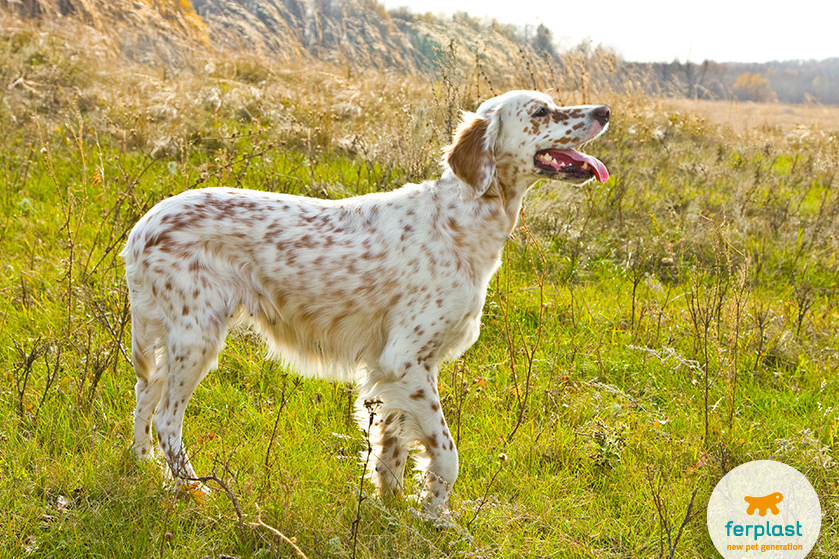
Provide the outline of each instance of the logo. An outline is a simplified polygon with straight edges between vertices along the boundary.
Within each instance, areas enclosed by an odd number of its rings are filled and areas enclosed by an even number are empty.
[[[707,510],[707,521],[709,533],[716,548],[725,559],[756,557],[763,559],[804,559],[817,541],[821,526],[821,509],[818,497],[809,481],[796,469],[777,461],[763,460],[746,463],[730,471],[717,485],[712,493]]]
[[[746,511],[747,515],[753,515],[755,510],[758,510],[760,516],[765,516],[768,509],[771,510],[773,515],[779,515],[779,509],[776,505],[783,500],[783,495],[778,492],[762,497],[753,497],[747,496],[743,498],[749,505]]]

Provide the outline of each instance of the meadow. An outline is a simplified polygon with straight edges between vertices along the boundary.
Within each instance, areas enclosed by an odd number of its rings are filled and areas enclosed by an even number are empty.
[[[233,55],[210,55],[180,74],[96,59],[97,46],[25,29],[0,36],[0,332],[0,557],[400,557],[532,557],[601,558],[716,557],[705,526],[705,507],[715,482],[736,465],[759,459],[781,460],[804,473],[820,495],[824,522],[812,558],[839,557],[839,472],[835,457],[839,432],[839,302],[837,250],[839,246],[839,109],[819,107],[786,120],[737,121],[730,103],[702,108],[606,87],[569,88],[563,75],[527,73],[494,83],[477,69],[446,68],[435,81],[374,71],[350,76],[325,64],[292,65]],[[131,323],[120,252],[131,226],[159,200],[189,188],[222,185],[332,198],[390,189],[437,175],[439,157],[459,114],[495,93],[516,87],[549,89],[562,104],[607,102],[614,112],[609,132],[585,149],[605,162],[612,176],[606,184],[578,187],[546,182],[534,186],[489,293],[479,342],[440,373],[440,396],[462,459],[449,518],[436,523],[424,517],[408,499],[381,502],[362,479],[365,439],[352,420],[352,387],[300,378],[265,357],[264,349],[248,329],[231,334],[216,370],[199,386],[187,412],[185,440],[197,471],[208,476],[212,494],[202,503],[177,495],[159,463],[136,462],[131,451],[134,376],[129,357]],[[408,496],[418,488],[406,477]]]

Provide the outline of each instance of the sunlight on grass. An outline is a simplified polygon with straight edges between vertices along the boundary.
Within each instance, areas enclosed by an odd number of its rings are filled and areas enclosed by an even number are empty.
[[[702,515],[713,485],[730,469],[751,459],[780,459],[805,473],[823,500],[824,526],[812,558],[838,555],[836,446],[839,427],[837,239],[839,135],[824,126],[805,141],[780,127],[759,127],[736,133],[698,111],[603,87],[585,93],[611,105],[614,117],[609,133],[587,148],[609,165],[610,181],[578,188],[546,182],[534,188],[487,299],[481,337],[472,350],[440,371],[440,397],[462,460],[450,519],[441,527],[425,521],[407,498],[385,502],[357,493],[366,441],[351,420],[353,394],[344,386],[299,378],[264,359],[264,350],[247,330],[230,336],[218,370],[200,385],[189,409],[184,438],[198,473],[215,475],[232,492],[211,481],[206,504],[178,497],[159,462],[136,462],[130,454],[134,376],[126,352],[131,343],[128,303],[119,252],[133,223],[157,201],[188,188],[223,185],[335,198],[394,188],[435,175],[449,117],[489,95],[487,84],[427,83],[377,73],[361,74],[350,83],[329,67],[293,72],[230,60],[186,77],[109,76],[81,57],[69,89],[43,97],[10,93],[0,117],[5,133],[0,142],[0,328],[7,343],[0,345],[0,482],[0,557],[295,557],[296,551],[266,525],[288,537],[309,557],[368,557],[668,557],[666,531],[682,524],[694,492],[697,500],[675,556],[704,557],[713,553]],[[335,103],[335,83],[354,91],[351,106]],[[24,64],[20,48],[1,54],[10,68]],[[511,79],[492,88],[531,87]],[[60,56],[58,41],[46,58]],[[406,495],[419,491],[408,478]]]

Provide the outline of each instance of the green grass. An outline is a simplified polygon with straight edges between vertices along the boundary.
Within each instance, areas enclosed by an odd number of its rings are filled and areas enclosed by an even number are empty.
[[[0,349],[0,557],[294,557],[296,552],[261,521],[293,539],[309,558],[356,557],[511,557],[628,558],[668,556],[666,529],[679,530],[695,490],[693,516],[674,550],[677,557],[715,557],[704,523],[704,507],[715,483],[730,469],[749,460],[775,458],[802,470],[819,493],[825,518],[813,558],[839,555],[836,449],[839,424],[837,249],[837,135],[802,145],[769,135],[761,143],[734,138],[695,119],[649,112],[643,99],[607,94],[615,115],[610,132],[587,149],[607,162],[613,177],[603,186],[538,185],[526,200],[523,226],[507,247],[504,265],[490,289],[479,343],[441,371],[441,398],[462,458],[449,523],[437,526],[418,515],[409,501],[359,500],[360,454],[367,445],[351,419],[349,387],[299,378],[264,359],[263,347],[247,330],[231,335],[217,370],[200,385],[187,412],[185,438],[198,473],[218,475],[235,499],[218,486],[204,505],[177,497],[159,464],[137,463],[130,454],[134,375],[124,349],[131,342],[120,250],[130,226],[157,201],[188,188],[221,184],[334,198],[390,188],[433,174],[447,109],[431,112],[438,89],[419,99],[400,98],[402,86],[386,86],[381,101],[369,101],[371,124],[299,105],[289,92],[282,114],[273,114],[271,93],[286,79],[267,72],[266,97],[227,103],[221,111],[195,107],[193,115],[131,121],[133,107],[109,106],[97,97],[75,111],[66,99],[60,111],[13,103],[0,112],[6,135],[0,142],[0,326],[5,342]],[[366,143],[363,149],[340,147],[338,140],[354,134]],[[408,109],[391,116],[397,97]],[[95,73],[83,67],[86,82],[97,83]]]

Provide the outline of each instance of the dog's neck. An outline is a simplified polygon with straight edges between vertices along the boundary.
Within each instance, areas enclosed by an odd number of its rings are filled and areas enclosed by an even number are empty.
[[[442,210],[439,214],[447,216],[434,226],[440,233],[450,235],[455,243],[464,250],[457,250],[459,254],[470,260],[470,267],[476,275],[485,277],[487,282],[497,268],[505,244],[515,228],[522,205],[523,198],[528,185],[506,186],[502,181],[496,181],[487,192],[477,197],[473,188],[456,177],[451,171],[446,171],[439,180],[428,183],[434,205]]]

